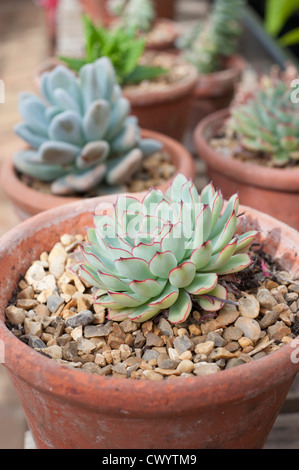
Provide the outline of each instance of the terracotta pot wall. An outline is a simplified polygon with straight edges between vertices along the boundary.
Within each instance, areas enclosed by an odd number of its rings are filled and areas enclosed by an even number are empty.
[[[60,365],[36,352],[20,341],[4,325],[4,310],[21,275],[25,273],[31,261],[37,258],[42,251],[50,249],[63,233],[75,233],[92,224],[92,215],[96,205],[108,198],[89,200],[61,207],[41,214],[24,222],[0,239],[0,287],[0,338],[5,344],[5,365],[18,393],[36,442],[39,448],[53,448],[152,449],[233,448],[258,448],[262,447],[288,392],[299,366],[291,361],[292,346],[288,345],[269,356],[251,363],[208,376],[161,382],[122,380],[92,375]],[[299,233],[269,217],[241,206],[240,212],[245,211],[248,217],[248,229],[255,227],[261,230],[260,241],[265,243],[266,251],[277,257],[286,270],[299,274],[298,260],[295,255],[299,242]]]

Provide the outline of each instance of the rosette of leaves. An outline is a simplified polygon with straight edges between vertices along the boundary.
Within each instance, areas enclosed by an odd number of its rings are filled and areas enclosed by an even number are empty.
[[[77,267],[77,272],[82,279],[99,289],[96,302],[108,310],[108,320],[121,321],[128,318],[139,323],[148,320],[163,310],[169,310],[169,320],[173,323],[181,323],[190,315],[194,301],[203,309],[209,312],[215,312],[221,308],[226,299],[226,289],[221,283],[221,276],[238,272],[249,266],[252,262],[247,251],[257,233],[252,231],[237,236],[239,195],[232,196],[223,212],[223,196],[210,184],[199,194],[192,182],[179,173],[165,195],[161,190],[152,189],[145,196],[141,202],[131,196],[119,196],[115,204],[108,213],[95,216],[94,225],[88,232],[88,241],[81,246],[83,260]]]
[[[23,93],[20,97],[20,112],[24,121],[15,127],[15,132],[29,144],[30,148],[16,153],[13,159],[15,169],[40,181],[51,182],[52,194],[63,195],[86,192],[98,187],[102,183],[115,188],[127,181],[139,169],[143,157],[161,149],[161,145],[158,141],[141,138],[139,125],[135,116],[130,116],[130,102],[122,96],[121,88],[116,82],[114,69],[109,59],[102,58],[94,63],[85,65],[80,71],[78,77],[65,66],[58,66],[50,72],[43,74],[40,87],[41,97],[28,93]]]
[[[115,70],[117,81],[122,86],[128,84],[137,84],[144,80],[152,80],[161,75],[167,73],[167,70],[161,67],[142,65],[138,63],[145,50],[146,40],[138,36],[135,28],[128,28],[120,27],[108,29],[102,26],[95,26],[87,15],[83,15],[83,23],[85,50],[85,54],[83,58],[65,57],[60,57],[60,60],[66,64],[71,69],[77,72],[85,65],[93,62],[102,57],[108,57],[111,61]]]
[[[147,32],[151,29],[152,23],[156,16],[155,11],[154,5],[152,0],[108,0],[108,8],[109,12],[117,18],[125,28],[132,28],[137,29],[142,32]]]
[[[299,161],[299,113],[298,104],[292,102],[292,94],[294,91],[287,82],[277,80],[273,80],[269,77],[268,83],[264,80],[263,84],[245,104],[233,106],[231,110],[231,117],[228,123],[228,129],[235,132],[242,146],[249,151],[261,153],[271,157],[275,165],[282,166],[287,164],[292,160]]]
[[[185,50],[185,56],[188,61],[195,65],[201,74],[213,73],[219,70],[223,67],[223,58],[231,56],[236,52],[239,38],[241,33],[240,20],[242,16],[245,3],[244,0],[216,0],[212,12],[210,16],[205,24],[197,24],[194,29],[179,41],[179,47]]]

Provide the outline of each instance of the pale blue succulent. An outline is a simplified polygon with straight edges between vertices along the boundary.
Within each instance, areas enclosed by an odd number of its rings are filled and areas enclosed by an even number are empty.
[[[86,192],[98,187],[101,183],[117,187],[127,182],[140,167],[143,158],[161,149],[162,145],[156,140],[142,138],[136,117],[130,115],[130,103],[122,94],[121,87],[117,84],[114,69],[110,60],[104,57],[91,64],[84,65],[77,76],[65,66],[60,65],[42,75],[40,90],[42,97],[29,93],[22,93],[19,102],[20,113],[24,121],[15,127],[15,132],[29,144],[30,148],[16,153],[13,159],[15,168],[22,173],[44,182],[51,182],[52,194],[63,195]]]

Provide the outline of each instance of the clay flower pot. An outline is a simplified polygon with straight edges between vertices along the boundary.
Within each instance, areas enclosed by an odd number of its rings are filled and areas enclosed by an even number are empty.
[[[127,86],[123,88],[123,96],[129,100],[131,105],[131,113],[138,118],[139,124],[142,128],[150,129],[154,131],[160,132],[181,142],[187,129],[193,100],[193,94],[197,81],[198,74],[195,68],[190,64],[185,63],[189,70],[185,79],[159,88],[154,88],[150,90],[141,86]]]
[[[23,220],[38,213],[71,202],[78,201],[82,198],[76,198],[57,196],[40,192],[25,185],[18,177],[14,169],[11,157],[3,161],[1,170],[0,179],[2,187],[12,203],[18,216]],[[142,137],[155,139],[163,143],[164,150],[168,153],[173,164],[176,168],[178,173],[182,173],[189,178],[193,178],[195,173],[194,160],[187,150],[180,144],[174,140],[160,134],[146,130],[142,130]],[[163,186],[159,189],[166,190],[173,178],[163,184]]]
[[[106,26],[110,24],[114,19],[114,17],[110,15],[107,9],[107,0],[80,0],[82,8],[95,22],[104,24]],[[166,18],[173,19],[175,15],[176,0],[155,0],[155,7],[157,15],[157,18]]]
[[[4,310],[13,294],[21,276],[25,274],[32,261],[38,258],[43,251],[49,251],[63,233],[84,233],[86,227],[91,225],[96,206],[101,202],[113,201],[111,197],[81,201],[45,212],[19,225],[2,237],[0,241],[0,340],[4,342],[5,366],[25,411],[28,423],[38,448],[81,449],[93,448],[108,449],[182,449],[211,448],[215,449],[262,448],[287,395],[299,367],[295,345],[290,343],[272,354],[255,361],[210,375],[161,381],[137,381],[93,375],[66,367],[40,354],[19,340],[9,331],[4,322]],[[274,219],[257,211],[243,207],[239,210],[246,212],[249,230],[254,227],[260,230],[260,242],[264,242],[266,251],[278,260],[284,269],[295,274],[299,274],[299,262],[296,254],[299,243],[299,233]]]
[[[240,80],[245,67],[245,62],[241,56],[232,56],[224,62],[224,70],[210,74],[203,75],[199,75],[196,86],[194,90],[192,107],[190,121],[190,126],[194,129],[198,122],[208,115],[217,111],[228,107],[234,96],[236,86]]]
[[[209,141],[216,133],[222,125],[225,119],[229,118],[229,110],[223,110],[206,117],[197,127],[194,134],[194,141],[199,157],[206,162],[209,176],[213,181],[215,186],[222,190],[225,198],[229,197],[239,191],[240,199],[244,204],[260,210],[292,226],[299,230],[299,168],[285,169],[262,167],[260,165],[244,162],[225,156],[211,147]]]

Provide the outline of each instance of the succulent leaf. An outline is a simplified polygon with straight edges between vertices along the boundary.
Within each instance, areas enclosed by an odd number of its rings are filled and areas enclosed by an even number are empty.
[[[226,298],[226,290],[221,284],[221,275],[238,272],[250,265],[251,259],[246,253],[256,234],[255,230],[238,236],[236,218],[239,200],[237,195],[232,196],[221,216],[218,207],[222,207],[222,195],[211,186],[204,189],[202,202],[193,185],[183,175],[177,175],[166,195],[155,189],[150,190],[141,202],[131,196],[119,196],[112,211],[95,216],[93,229],[88,230],[88,241],[81,246],[84,261],[80,264],[79,275],[90,282],[94,276],[96,286],[107,290],[105,296],[101,290],[97,303],[108,309],[108,319],[121,322],[125,317],[140,323],[153,317],[163,310],[169,309],[169,318],[171,322],[178,323],[183,322],[191,312],[193,301],[197,301],[201,308],[211,312],[219,310]],[[193,230],[180,230],[185,227],[181,216],[186,213],[180,209],[191,201]],[[205,214],[209,214],[204,221],[203,234],[199,237],[198,218]],[[193,247],[195,240],[200,240],[198,246]],[[215,200],[219,205],[215,210]],[[162,212],[165,217],[157,217]],[[217,212],[218,218],[212,218]]]

